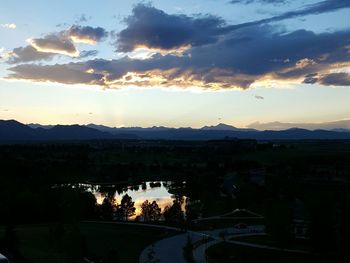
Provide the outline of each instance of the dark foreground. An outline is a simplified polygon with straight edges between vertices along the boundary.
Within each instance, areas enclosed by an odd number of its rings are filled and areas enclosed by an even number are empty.
[[[93,262],[137,262],[143,249],[155,242],[178,233],[164,228],[152,228],[135,225],[130,226],[98,223],[107,221],[112,222],[137,221],[142,224],[151,224],[175,227],[182,231],[191,230],[199,232],[226,229],[246,229],[251,225],[264,226],[265,237],[238,237],[222,231],[218,236],[224,241],[208,248],[206,254],[214,262],[335,262],[338,258],[347,257],[350,237],[350,141],[338,141],[258,142],[252,140],[203,142],[177,141],[94,141],[83,143],[52,143],[0,145],[0,253],[9,257],[14,262],[83,262],[87,259]],[[164,185],[174,198],[173,204],[163,207],[156,203],[145,203],[140,211],[135,211],[134,200],[127,196],[121,200],[114,200],[115,193],[125,193],[125,189],[137,188],[145,182],[154,182],[151,187],[158,188],[161,181],[171,182]],[[280,250],[259,249],[226,243],[230,240],[237,240],[252,244],[269,246]],[[183,253],[187,262],[193,262],[192,252],[200,245],[189,240]],[[80,183],[98,184],[104,200],[96,200],[96,196]],[[306,252],[307,256],[301,253],[282,252],[286,249]],[[97,223],[81,223],[88,219]]]

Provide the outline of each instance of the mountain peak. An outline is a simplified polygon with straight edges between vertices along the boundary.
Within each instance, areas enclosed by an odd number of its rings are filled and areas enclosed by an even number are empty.
[[[233,126],[222,123],[220,123],[214,126],[205,126],[200,129],[204,130],[237,130],[237,128]]]

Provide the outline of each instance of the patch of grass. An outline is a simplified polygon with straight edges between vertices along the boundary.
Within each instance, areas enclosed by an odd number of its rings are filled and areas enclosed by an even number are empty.
[[[207,255],[213,262],[224,263],[284,263],[311,263],[322,262],[317,256],[300,254],[262,249],[246,247],[228,243],[223,242],[210,247],[207,251]]]
[[[224,228],[228,228],[233,227],[237,224],[242,223],[244,223],[248,225],[263,225],[265,221],[266,220],[258,218],[246,219],[235,219],[222,217],[222,218],[215,219],[201,220],[194,224],[192,228],[195,230],[208,230]]]
[[[160,239],[165,238],[174,234],[174,232],[155,228],[138,226],[96,223],[80,223],[79,228],[86,241],[87,250],[89,254],[94,254],[103,257],[107,256],[111,250],[116,251],[121,262],[130,263],[138,262],[140,254],[145,247]],[[29,262],[42,263],[58,263],[65,262],[64,257],[60,252],[52,248],[50,241],[50,225],[37,225],[33,226],[22,226],[16,227],[16,232],[19,242],[19,249],[24,258]],[[0,229],[0,239],[3,237],[4,229]]]
[[[311,251],[311,248],[309,243],[308,240],[302,239],[296,239],[286,246],[282,246],[277,242],[273,240],[270,236],[266,235],[257,235],[255,236],[239,236],[231,238],[231,240],[239,241],[256,244],[263,245],[278,247],[288,249],[302,250],[307,251]]]

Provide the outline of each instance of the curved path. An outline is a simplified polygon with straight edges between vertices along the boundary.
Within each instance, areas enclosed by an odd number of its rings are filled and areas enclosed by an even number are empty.
[[[175,231],[182,233],[171,237],[162,239],[147,247],[143,250],[139,258],[140,263],[156,262],[163,263],[161,262],[172,263],[187,263],[183,255],[183,249],[185,246],[189,236],[193,244],[194,243],[201,240],[204,238],[210,238],[213,240],[196,247],[193,251],[193,256],[196,263],[203,263],[207,262],[205,258],[205,250],[211,246],[223,241],[222,236],[224,232],[225,237],[240,236],[265,235],[264,230],[264,226],[260,225],[250,226],[245,229],[230,228],[218,229],[210,231],[194,232],[196,231],[187,231],[186,233],[180,228],[172,227],[161,225],[140,223],[124,222],[82,221],[86,223],[115,224],[124,225],[135,225],[145,227],[157,228]],[[298,253],[310,254],[310,252],[301,250],[285,249],[269,246],[249,243],[240,241],[230,240],[226,240],[226,242],[238,245],[241,245],[249,247],[273,250]],[[150,255],[152,256],[150,261]]]
[[[140,263],[156,262],[177,263],[187,263],[183,255],[183,249],[187,242],[189,236],[193,244],[194,242],[200,241],[204,238],[211,238],[215,240],[213,241],[207,242],[201,245],[194,249],[193,254],[195,259],[197,263],[205,262],[205,253],[206,248],[219,242],[222,242],[221,233],[225,233],[226,236],[249,234],[252,235],[252,234],[256,235],[258,231],[263,230],[262,226],[256,226],[245,229],[239,229],[231,228],[219,229],[211,231],[207,231],[199,232],[191,231],[168,238],[160,240],[144,249],[139,258]]]

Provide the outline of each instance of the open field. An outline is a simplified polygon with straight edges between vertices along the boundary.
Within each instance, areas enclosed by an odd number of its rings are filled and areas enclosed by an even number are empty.
[[[144,248],[155,241],[172,235],[174,232],[147,227],[111,224],[95,223],[80,223],[79,226],[80,231],[86,242],[87,251],[89,255],[95,254],[101,257],[105,257],[112,251],[118,254],[120,262],[132,263],[137,262],[139,255]],[[26,261],[36,263],[53,263],[66,262],[64,255],[60,251],[55,251],[50,241],[50,225],[35,225],[31,226],[20,226],[15,229],[18,238],[20,251]],[[5,229],[0,229],[0,238],[2,238]]]
[[[227,263],[276,263],[274,262],[283,263],[310,263],[323,262],[316,256],[306,255],[293,253],[289,253],[277,251],[265,250],[267,249],[250,248],[236,245],[228,243],[220,243],[211,247],[207,250],[207,254],[214,262]]]

